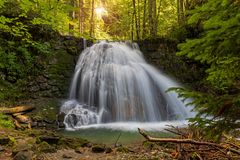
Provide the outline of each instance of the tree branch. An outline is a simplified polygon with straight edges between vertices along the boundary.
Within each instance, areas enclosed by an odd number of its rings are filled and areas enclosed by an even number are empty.
[[[150,136],[145,133],[143,129],[138,128],[139,133],[146,139],[151,142],[163,142],[180,143],[185,143],[185,144],[187,143],[197,145],[204,145],[216,147],[220,148],[225,149],[232,152],[240,155],[240,151],[233,148],[222,146],[222,145],[210,142],[201,142],[191,139],[183,139],[167,138],[155,138]]]

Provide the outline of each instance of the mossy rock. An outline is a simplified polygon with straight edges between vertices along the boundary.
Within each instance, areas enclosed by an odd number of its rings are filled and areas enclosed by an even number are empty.
[[[43,121],[47,121],[52,122],[56,120],[56,117],[59,111],[60,104],[60,100],[55,98],[38,98],[40,99],[32,100],[32,102],[31,102],[33,106],[35,106],[36,109],[30,113],[28,115],[33,119],[31,120],[39,122]],[[53,127],[52,125],[51,128]]]
[[[58,143],[58,147],[64,147],[62,148],[67,147],[74,149],[76,149],[80,147],[84,147],[89,146],[89,142],[87,140],[79,138],[67,138],[61,137],[63,138],[60,138]]]
[[[105,153],[111,153],[113,151],[112,148],[108,147],[105,149]]]
[[[33,153],[34,155],[33,151],[22,151],[18,152],[14,157],[13,160],[32,160],[33,158]]]
[[[9,137],[0,137],[0,145],[8,145],[10,142],[11,141]]]
[[[46,142],[51,145],[56,144],[58,144],[60,138],[59,137],[51,136],[40,136],[39,139],[41,142]]]
[[[124,153],[129,153],[131,151],[126,147],[118,147],[116,151]]]
[[[104,145],[94,145],[92,148],[92,152],[97,153],[103,153],[106,149]]]
[[[51,145],[50,145],[46,142],[42,142],[37,146],[38,152],[42,153],[40,152],[49,153],[53,153],[57,151],[55,146]]]

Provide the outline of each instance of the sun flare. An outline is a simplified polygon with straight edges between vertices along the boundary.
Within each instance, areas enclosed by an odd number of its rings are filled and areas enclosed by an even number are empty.
[[[95,10],[96,14],[101,17],[103,15],[107,13],[106,9],[104,7],[100,6],[98,7],[96,7]]]

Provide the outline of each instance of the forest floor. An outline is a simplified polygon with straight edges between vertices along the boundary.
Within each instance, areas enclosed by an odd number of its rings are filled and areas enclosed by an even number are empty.
[[[180,145],[166,142],[154,142],[144,141],[132,144],[122,145],[116,144],[115,146],[111,145],[92,143],[84,139],[71,137],[67,137],[59,133],[59,132],[42,129],[35,129],[20,131],[22,130],[6,129],[0,129],[0,160],[133,160],[137,159],[146,160],[168,160],[177,159],[186,160],[190,159],[199,160],[207,159],[216,160],[240,160],[239,140],[229,143],[227,139],[218,144],[223,146],[223,148],[219,148],[215,146],[208,145],[202,146],[191,144],[184,144]],[[227,143],[232,144],[227,146]]]
[[[30,159],[39,160],[94,160],[101,159],[105,160],[136,159],[162,159],[166,160],[174,158],[175,148],[172,146],[168,146],[167,147],[165,143],[163,146],[148,142],[137,143],[125,145],[114,146],[110,145],[98,144],[94,144],[85,140],[78,138],[68,138],[64,137],[53,131],[39,130],[30,130],[20,131],[5,129],[0,129],[0,160],[32,160]]]

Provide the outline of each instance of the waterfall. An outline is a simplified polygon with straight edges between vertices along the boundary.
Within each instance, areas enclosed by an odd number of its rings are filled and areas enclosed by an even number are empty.
[[[171,87],[178,87],[179,85],[171,79],[150,65],[146,63],[139,48],[136,43],[112,42],[100,42],[90,47],[86,48],[81,54],[76,65],[75,70],[70,89],[69,100],[62,105],[61,110],[66,114],[64,122],[67,128],[76,128],[92,124],[97,124],[119,122],[154,122],[167,121],[184,120],[192,115],[189,108],[185,107],[184,103],[178,98],[176,93],[172,92],[166,92],[167,89]]]

